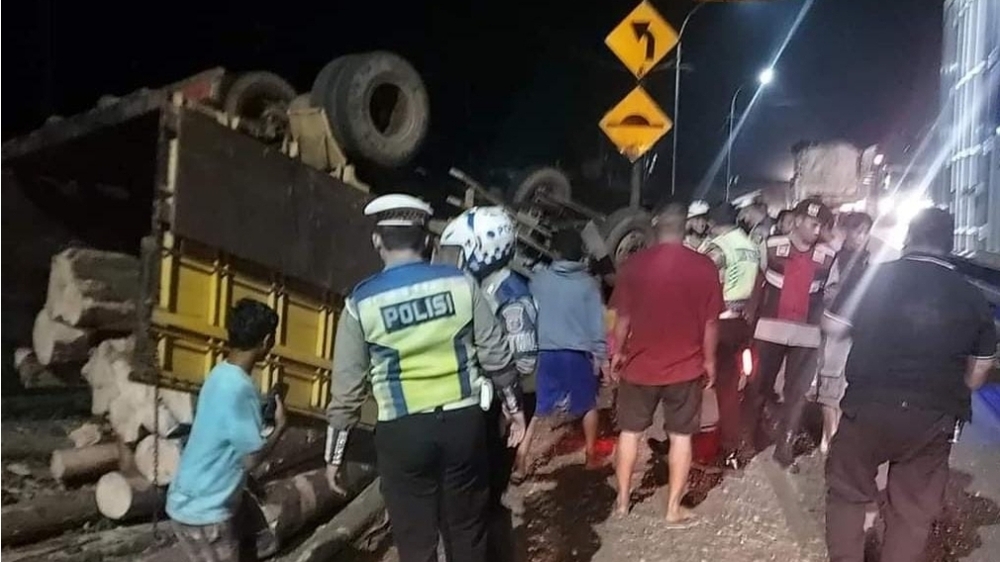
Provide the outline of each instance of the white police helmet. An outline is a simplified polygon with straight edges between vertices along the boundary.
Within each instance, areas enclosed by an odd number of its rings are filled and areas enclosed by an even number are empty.
[[[504,208],[499,206],[471,207],[453,220],[445,227],[440,239],[440,246],[455,246],[461,248],[462,262],[460,266],[478,276],[484,276],[506,265],[514,254],[516,247],[516,237],[514,221]]]
[[[709,205],[707,202],[700,200],[696,200],[691,203],[688,208],[687,217],[689,219],[706,215],[710,209]]]

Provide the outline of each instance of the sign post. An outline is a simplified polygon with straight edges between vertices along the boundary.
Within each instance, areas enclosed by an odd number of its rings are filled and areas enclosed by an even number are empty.
[[[633,164],[631,206],[637,207],[640,199],[641,183],[641,169],[637,161],[653,147],[672,127],[671,121],[642,87],[641,80],[678,43],[678,34],[648,1],[644,0],[617,25],[606,37],[605,44],[637,79],[637,85],[629,94],[605,114],[599,124],[601,129],[624,156]]]

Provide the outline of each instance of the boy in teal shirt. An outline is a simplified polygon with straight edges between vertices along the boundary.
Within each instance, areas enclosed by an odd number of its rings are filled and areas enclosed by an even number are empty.
[[[227,321],[229,351],[226,359],[211,370],[199,394],[195,416],[190,436],[182,454],[177,472],[168,490],[166,508],[181,548],[192,562],[207,560],[226,562],[240,560],[240,526],[237,516],[243,484],[247,473],[267,455],[285,429],[285,412],[279,396],[277,402],[274,430],[265,436],[260,397],[250,376],[254,364],[263,359],[273,346],[278,317],[267,305],[244,298],[230,311]]]

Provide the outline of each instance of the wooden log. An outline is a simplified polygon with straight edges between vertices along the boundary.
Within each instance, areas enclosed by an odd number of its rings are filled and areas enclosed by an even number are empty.
[[[5,547],[33,542],[75,528],[100,517],[93,491],[88,489],[81,489],[72,492],[40,497],[27,501],[5,506],[0,511],[0,518],[4,522],[0,529],[0,543]]]
[[[128,444],[133,444],[138,442],[142,436],[142,430],[143,426],[141,417],[131,396],[119,394],[111,403],[108,409],[108,420],[112,428],[119,439]]]
[[[149,517],[162,508],[163,503],[160,491],[147,480],[139,476],[129,476],[117,471],[104,474],[98,482],[95,493],[98,508],[102,515],[110,519],[117,521]]]
[[[90,352],[90,332],[86,330],[67,325],[53,318],[48,310],[43,308],[36,317],[32,333],[33,347],[39,363],[46,366],[54,364],[79,364],[88,360]]]
[[[119,461],[119,446],[115,443],[105,443],[77,449],[62,449],[53,451],[50,462],[50,470],[54,479],[61,482],[83,482],[95,480],[106,473],[117,468]]]
[[[328,522],[320,526],[287,558],[295,562],[320,562],[333,559],[341,550],[350,545],[371,527],[384,512],[385,506],[380,490],[380,479],[375,479],[363,491],[341,510]]]
[[[47,389],[73,387],[83,387],[84,383],[80,376],[80,363],[61,365],[53,365],[45,366],[40,363],[33,349],[29,348],[18,348],[14,354],[14,367],[18,374],[22,387],[26,389]]]
[[[265,460],[252,472],[252,476],[259,481],[267,481],[300,467],[316,463],[317,467],[322,462],[325,444],[325,429],[314,427],[296,427],[289,427],[279,439]]]
[[[149,434],[139,442],[135,449],[135,463],[139,473],[148,480],[162,486],[169,484],[172,480],[179,464],[182,446],[180,439],[168,439]],[[158,443],[158,452],[155,450]]]
[[[142,552],[154,545],[156,537],[152,524],[148,523],[127,527],[118,527],[102,531],[68,535],[47,540],[30,546],[3,552],[4,562],[102,562],[110,558],[126,557],[133,560]],[[178,553],[178,558],[166,559],[172,562],[183,559],[183,553]]]
[[[74,326],[97,328],[107,330],[132,331],[136,324],[136,305],[139,294],[139,261],[133,256],[84,248],[70,248],[53,256],[49,282],[47,307],[52,311],[54,317]]]
[[[344,465],[344,489],[338,489],[333,482],[327,466],[273,482],[266,486],[263,498],[254,506],[263,524],[257,527],[256,537],[258,557],[271,556],[286,545],[299,531],[334,512],[345,505],[375,478],[374,465],[349,462]]]
[[[134,349],[134,338],[122,338],[102,341],[93,352],[81,372],[90,385],[92,390],[92,413],[99,416],[108,413],[111,405],[121,393],[121,380],[127,380],[131,368],[129,363]]]
[[[75,448],[83,448],[98,444],[101,441],[103,434],[101,427],[96,424],[88,421],[67,434],[73,443]]]

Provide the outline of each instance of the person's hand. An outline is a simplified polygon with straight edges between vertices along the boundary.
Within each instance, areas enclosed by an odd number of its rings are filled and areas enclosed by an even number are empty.
[[[613,375],[612,371],[611,362],[609,359],[605,359],[601,364],[599,368],[601,381],[603,385],[610,385],[613,381]]]
[[[326,470],[326,477],[333,491],[343,496],[347,496],[348,494],[341,481],[342,477],[341,465],[337,464],[328,464]]]
[[[520,445],[524,438],[526,433],[527,425],[524,412],[519,412],[512,414],[505,414],[508,423],[507,440],[507,444],[508,448],[514,448]]]
[[[279,396],[275,396],[275,411],[274,413],[275,431],[282,431],[285,429],[287,421],[286,412],[283,403],[283,399]]]
[[[705,388],[713,388],[715,384],[716,378],[716,366],[714,362],[706,362],[704,365],[705,377],[706,381],[705,384]]]
[[[610,377],[613,382],[618,382],[620,378],[620,374],[622,369],[624,365],[624,355],[620,353],[614,355],[610,363]]]

